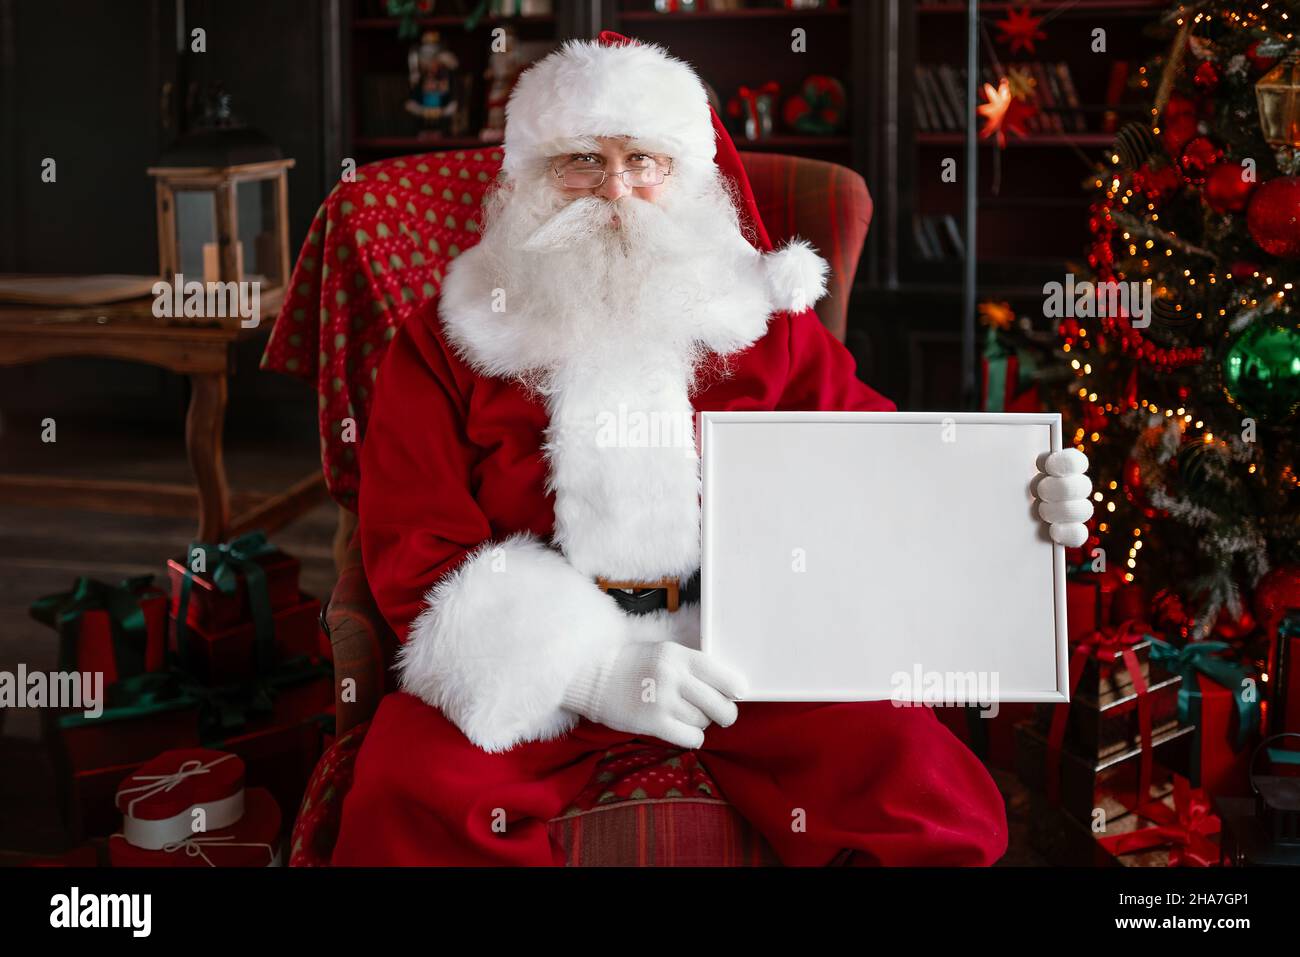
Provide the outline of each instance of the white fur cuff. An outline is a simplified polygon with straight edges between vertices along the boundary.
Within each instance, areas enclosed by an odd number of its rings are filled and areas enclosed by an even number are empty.
[[[825,295],[829,265],[806,240],[793,239],[783,247],[763,256],[763,267],[770,297],[774,309],[798,312],[810,307]]]
[[[401,689],[440,709],[474,744],[489,752],[504,751],[523,741],[551,739],[571,730],[578,716],[561,706],[565,689],[576,673],[595,657],[631,639],[626,617],[614,602],[560,554],[531,536],[518,534],[499,543],[484,543],[428,592],[425,608],[413,622],[397,657]]]

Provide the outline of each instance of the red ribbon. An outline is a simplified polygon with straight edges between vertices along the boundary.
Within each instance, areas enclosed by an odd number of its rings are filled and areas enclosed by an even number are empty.
[[[1148,686],[1142,674],[1133,646],[1146,638],[1152,631],[1151,626],[1136,620],[1129,620],[1113,628],[1095,631],[1085,637],[1075,646],[1070,663],[1070,695],[1073,699],[1088,659],[1095,659],[1101,672],[1108,672],[1115,666],[1116,654],[1120,657],[1129,674],[1137,696],[1140,736],[1139,772],[1136,805],[1129,810],[1140,810],[1149,798],[1152,773],[1152,724]],[[1071,704],[1062,702],[1054,707],[1047,748],[1046,789],[1049,802],[1054,805],[1060,804],[1060,768],[1062,748]]]
[[[1220,859],[1220,846],[1210,839],[1221,832],[1221,820],[1211,810],[1210,798],[1202,788],[1191,789],[1186,778],[1176,775],[1174,781],[1175,808],[1171,810],[1165,803],[1154,802],[1144,809],[1143,816],[1155,821],[1154,825],[1123,834],[1108,835],[1098,838],[1099,845],[1115,856],[1171,845],[1169,866],[1215,867]]]

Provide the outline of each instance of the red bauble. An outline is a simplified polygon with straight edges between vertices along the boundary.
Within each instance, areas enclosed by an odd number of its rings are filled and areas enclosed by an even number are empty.
[[[1197,89],[1206,94],[1213,93],[1218,86],[1221,78],[1218,66],[1210,60],[1204,60],[1197,68],[1193,75],[1193,82]]]
[[[1250,199],[1247,211],[1247,228],[1255,243],[1266,252],[1283,259],[1300,259],[1300,177],[1279,177],[1259,185]]]
[[[1190,182],[1200,185],[1206,181],[1209,171],[1222,160],[1223,152],[1221,148],[1206,136],[1198,136],[1191,140],[1185,147],[1180,156],[1180,165],[1184,175]]]
[[[1169,156],[1174,157],[1180,156],[1185,146],[1198,136],[1198,123],[1194,115],[1186,114],[1176,114],[1167,118],[1162,129],[1162,143]]]
[[[1259,40],[1248,47],[1245,54],[1255,70],[1261,74],[1266,72],[1279,62],[1279,58],[1275,57],[1260,57],[1258,54]]]
[[[1134,190],[1142,194],[1148,202],[1158,207],[1183,187],[1182,175],[1171,165],[1164,165],[1154,169],[1148,164],[1144,164],[1133,173],[1132,183]]]
[[[1254,180],[1247,180],[1243,177],[1244,169],[1238,163],[1226,162],[1216,165],[1210,169],[1204,183],[1203,196],[1205,203],[1217,212],[1224,214],[1243,210],[1257,184]]]
[[[1243,278],[1251,277],[1255,273],[1260,271],[1260,265],[1254,262],[1243,260],[1237,260],[1230,263],[1229,271],[1234,277]]]
[[[1241,616],[1235,619],[1226,607],[1221,610],[1213,631],[1213,637],[1225,641],[1236,641],[1252,633],[1256,627],[1256,622],[1249,609],[1243,607]]]

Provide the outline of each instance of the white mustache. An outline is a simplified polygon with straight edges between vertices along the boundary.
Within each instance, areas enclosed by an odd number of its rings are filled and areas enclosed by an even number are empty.
[[[571,200],[529,234],[520,247],[526,252],[540,253],[562,251],[587,241],[613,242],[616,238],[624,247],[654,250],[668,250],[678,246],[684,239],[668,214],[653,203],[630,197],[612,201],[590,196]],[[611,221],[617,215],[617,224]]]

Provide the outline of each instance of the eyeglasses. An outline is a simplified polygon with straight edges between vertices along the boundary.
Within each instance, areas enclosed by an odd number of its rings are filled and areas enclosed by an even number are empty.
[[[553,166],[552,171],[567,189],[595,189],[603,185],[611,171],[594,168],[575,159],[558,168]],[[631,188],[649,187],[662,184],[666,176],[672,174],[672,158],[658,160],[651,158],[647,163],[635,165],[612,173],[622,178],[625,185]]]

